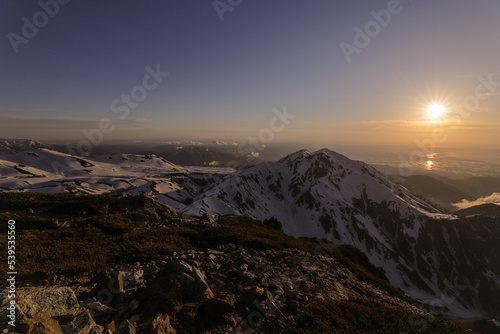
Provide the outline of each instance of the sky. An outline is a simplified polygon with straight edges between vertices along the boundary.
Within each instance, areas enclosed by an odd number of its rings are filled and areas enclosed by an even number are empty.
[[[301,142],[318,145],[430,145],[451,147],[499,149],[500,107],[500,46],[498,42],[500,3],[496,0],[406,0],[310,1],[300,0],[118,1],[45,0],[37,1],[1,0],[0,5],[0,137],[48,140],[80,140],[91,137],[95,142],[123,139],[133,140],[190,139],[214,138],[243,140],[250,137],[266,142]],[[435,102],[443,107],[444,113],[433,118],[426,111]]]

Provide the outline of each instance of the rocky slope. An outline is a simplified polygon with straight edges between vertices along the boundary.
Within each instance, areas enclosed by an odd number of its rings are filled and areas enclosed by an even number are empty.
[[[263,320],[268,317],[284,323],[304,305],[311,302],[330,298],[344,300],[363,297],[376,300],[386,305],[406,309],[416,314],[425,314],[422,309],[392,296],[382,289],[361,280],[337,261],[323,256],[313,256],[309,253],[294,249],[258,251],[250,248],[228,244],[214,249],[182,251],[155,261],[100,271],[95,274],[68,277],[53,275],[46,281],[50,286],[32,286],[21,289],[18,293],[18,328],[20,333],[29,332],[29,328],[44,327],[53,329],[43,333],[62,333],[59,328],[67,332],[80,333],[95,332],[130,333],[137,329],[142,333],[191,333],[214,332],[241,332],[250,327],[248,318],[251,313],[260,310],[262,319],[256,327],[271,326]],[[150,331],[156,321],[162,330]],[[4,321],[5,307],[0,312]]]

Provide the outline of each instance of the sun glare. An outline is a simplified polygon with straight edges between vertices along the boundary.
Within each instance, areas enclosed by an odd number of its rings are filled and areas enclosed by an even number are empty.
[[[427,108],[427,114],[430,119],[436,120],[442,118],[446,110],[445,106],[441,104],[437,103],[434,103]]]

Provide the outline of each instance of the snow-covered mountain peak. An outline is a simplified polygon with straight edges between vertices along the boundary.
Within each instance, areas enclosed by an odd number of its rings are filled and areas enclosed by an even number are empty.
[[[311,152],[310,151],[306,149],[303,149],[296,152],[290,154],[284,157],[277,162],[282,163],[289,163],[294,161],[298,159],[301,159],[309,155],[310,155]]]
[[[227,175],[221,181],[199,194],[190,205],[179,207],[182,211],[192,214],[209,213],[223,215],[246,215],[262,220],[275,217],[281,222],[286,233],[300,237],[314,237],[325,238],[336,243],[351,244],[365,252],[373,263],[384,268],[391,282],[420,300],[432,299],[440,295],[442,286],[453,279],[454,272],[466,272],[478,269],[471,265],[475,260],[452,259],[452,254],[464,253],[460,238],[467,239],[472,232],[471,227],[425,200],[417,196],[364,163],[351,160],[333,151],[324,149],[314,152],[302,150],[273,163],[265,163]],[[478,315],[471,302],[475,293],[474,282],[470,282],[469,292],[462,294],[451,308],[454,314]]]

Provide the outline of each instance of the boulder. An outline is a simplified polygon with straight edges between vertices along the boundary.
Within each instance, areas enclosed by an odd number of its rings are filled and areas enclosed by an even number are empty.
[[[20,299],[18,303],[19,306],[26,316],[32,318],[48,316],[49,317],[62,317],[75,315],[79,308],[79,305],[74,291],[68,287],[57,287],[53,288],[45,288],[40,290],[36,290],[20,296]]]
[[[165,313],[170,314],[183,304],[203,301],[212,298],[214,296],[206,281],[204,274],[197,268],[193,267],[182,261],[166,265],[164,269],[159,272],[154,279],[148,286],[144,294],[141,294],[141,304],[146,313],[163,314]]]
[[[201,217],[201,220],[204,221],[208,222],[212,224],[216,222],[216,220],[215,216],[212,215],[205,212]]]
[[[128,320],[124,320],[126,321],[122,322],[118,329],[113,332],[113,334],[136,334],[137,332],[135,326]]]
[[[96,324],[93,319],[89,311],[85,308],[81,308],[75,317],[73,321],[69,322],[64,329],[64,333],[79,334],[100,334],[104,331],[103,327]]]
[[[168,273],[179,273],[177,272],[185,273],[189,274],[193,272],[193,270],[192,266],[181,260],[178,260],[166,265],[165,272]]]
[[[251,309],[253,306],[255,302],[260,302],[264,297],[265,290],[261,287],[254,286],[256,287],[254,287],[243,290],[239,298],[238,298],[236,302],[236,306],[239,308],[246,308]]]
[[[10,302],[8,302],[1,306],[0,307],[0,328],[4,329],[5,328],[12,328],[9,322],[12,320],[6,316],[10,315],[13,311],[15,314],[15,318],[14,322],[16,326],[15,329],[25,333],[29,329],[29,325],[27,322],[27,318],[22,310],[15,304],[13,307],[14,310],[11,310],[12,306],[11,306]]]
[[[55,319],[48,317],[38,317],[40,318],[28,319],[28,324],[30,325],[30,329],[28,331],[29,334],[63,334],[62,329],[59,324]]]
[[[211,299],[201,303],[200,307],[198,309],[198,313],[202,319],[206,320],[206,321],[218,323],[222,321],[225,315],[232,313],[234,311],[234,307],[228,302],[224,300],[216,299]]]
[[[92,315],[97,318],[100,317],[115,314],[119,312],[117,310],[102,303],[94,299],[92,299],[85,302],[81,303],[82,305],[81,306],[89,310]]]
[[[171,326],[170,321],[170,317],[165,314],[160,314],[148,320],[140,329],[139,333],[144,334],[176,334],[176,330]]]
[[[144,270],[142,269],[137,269],[135,270],[122,272],[122,276],[123,280],[127,283],[136,285],[141,283],[143,275],[144,275]]]
[[[204,277],[198,269],[196,269],[197,273],[194,271],[192,275],[184,273],[176,273],[169,275],[166,286],[168,290],[176,290],[176,292],[179,292],[183,300],[204,299],[213,297],[213,294],[205,280]]]
[[[111,271],[101,271],[92,281],[96,284],[88,294],[80,296],[82,298],[97,298],[97,300],[107,305],[113,306],[123,302],[123,295],[125,291],[122,273],[115,270]]]
[[[105,324],[104,327],[105,333],[111,333],[115,331],[116,329],[116,325],[114,320],[113,320],[110,322]]]

